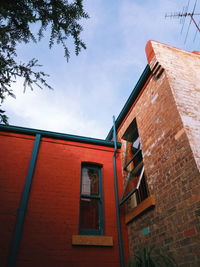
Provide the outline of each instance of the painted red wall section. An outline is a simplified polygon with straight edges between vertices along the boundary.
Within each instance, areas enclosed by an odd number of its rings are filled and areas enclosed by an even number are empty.
[[[12,236],[16,218],[17,211],[26,176],[33,145],[33,137],[28,136],[19,134],[2,133],[0,136],[0,201],[0,232],[0,266],[5,266],[7,261],[8,254],[10,243]]]
[[[119,258],[116,221],[114,188],[113,167],[112,159],[113,155],[113,148],[75,142],[52,139],[43,137],[40,146],[33,179],[29,201],[23,231],[17,263],[17,267],[38,266],[36,267],[51,266],[57,267],[70,266],[104,266],[115,267],[119,266]],[[15,222],[16,211],[26,175],[33,144],[33,137],[16,134],[9,134],[8,138],[4,133],[0,135],[1,145],[1,156],[4,160],[0,162],[1,170],[1,176],[0,183],[3,183],[4,188],[0,195],[3,198],[1,202],[6,204],[0,208],[1,216],[5,213],[7,215],[0,222],[5,235],[3,240],[1,239],[3,249],[0,253],[4,254],[3,265],[5,266],[8,249]],[[78,235],[80,190],[81,164],[84,161],[89,162],[102,163],[104,215],[104,236],[113,236],[114,247],[100,247],[72,246],[72,235]],[[123,187],[120,166],[120,157],[118,156],[117,161],[118,167],[119,189],[121,196]],[[125,225],[123,222],[123,232],[125,253],[126,255],[128,250]]]

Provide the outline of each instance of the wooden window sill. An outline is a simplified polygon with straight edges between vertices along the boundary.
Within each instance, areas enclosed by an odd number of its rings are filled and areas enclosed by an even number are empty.
[[[125,219],[125,223],[127,224],[142,213],[146,210],[150,208],[151,207],[155,206],[155,198],[152,194],[152,196],[150,196],[144,200],[139,204],[138,205],[134,210],[127,214],[126,213]]]
[[[87,235],[73,235],[72,238],[72,245],[81,246],[105,246],[109,247],[113,246],[113,240],[112,236],[105,236]]]

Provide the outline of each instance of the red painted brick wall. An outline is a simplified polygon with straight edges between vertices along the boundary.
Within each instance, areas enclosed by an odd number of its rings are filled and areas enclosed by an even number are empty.
[[[42,138],[32,184],[31,190],[20,247],[17,263],[17,267],[38,266],[36,267],[50,266],[54,267],[75,266],[119,266],[119,259],[115,208],[114,185],[112,157],[113,157],[113,149],[106,147],[47,138]],[[80,190],[81,164],[84,161],[89,162],[102,163],[104,213],[105,235],[113,237],[114,247],[102,247],[72,246],[72,235],[78,235]],[[22,135],[10,134],[10,137],[6,137],[4,132],[0,137],[4,148],[1,152],[4,160],[1,166],[1,179],[5,185],[6,199],[12,208],[11,212],[5,204],[5,214],[7,211],[7,218],[3,226],[0,230],[6,233],[2,244],[4,257],[2,266],[5,266],[6,258],[5,250],[7,252],[15,221],[16,211],[23,185],[26,175],[33,142],[32,138]],[[120,156],[117,160],[119,177],[119,190],[121,195],[122,188],[121,167]],[[124,246],[127,256],[127,242],[126,230],[124,226],[123,232],[124,238]],[[18,180],[13,183],[13,179]],[[9,226],[6,224],[9,220]],[[1,201],[5,202],[5,198]]]
[[[33,137],[22,135],[5,133],[5,132],[1,134],[0,143],[0,208],[0,266],[6,266],[7,259],[11,240],[16,218],[17,211],[23,188],[25,179],[27,173],[29,161],[32,152],[33,142]]]

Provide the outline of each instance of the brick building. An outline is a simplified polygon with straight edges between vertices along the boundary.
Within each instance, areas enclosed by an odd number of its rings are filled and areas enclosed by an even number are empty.
[[[16,127],[2,127],[0,142],[1,152],[0,171],[0,197],[2,205],[0,207],[0,227],[1,231],[0,248],[0,266],[18,266],[22,267],[33,266],[95,266],[119,266],[118,242],[113,171],[113,159],[114,149],[113,142],[102,140]],[[118,151],[116,157],[117,172],[120,176],[121,163]],[[123,190],[122,177],[119,176],[119,193]],[[126,230],[124,226],[122,235],[126,236]],[[119,149],[121,144],[117,144]]]
[[[118,139],[122,144],[122,167],[125,184],[125,188],[121,204],[128,198],[126,220],[129,238],[130,253],[134,253],[139,250],[152,244],[158,248],[162,247],[173,255],[179,266],[200,266],[200,187],[200,65],[200,54],[196,52],[191,53],[152,41],[148,41],[146,48],[148,63],[136,86],[116,121],[117,135]],[[112,128],[108,135],[107,139],[112,139]]]
[[[143,248],[153,246],[165,249],[176,261],[178,266],[196,267],[200,265],[200,172],[200,56],[198,52],[191,53],[152,41],[146,46],[148,64],[112,128],[104,140],[69,135],[11,126],[0,126],[1,159],[0,164],[0,197],[2,205],[0,207],[0,266],[61,266],[123,266],[123,261]],[[115,134],[115,130],[118,143],[112,141]]]

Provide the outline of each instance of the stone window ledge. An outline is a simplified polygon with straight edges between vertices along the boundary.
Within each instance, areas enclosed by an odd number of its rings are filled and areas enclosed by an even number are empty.
[[[152,196],[150,196],[137,205],[138,206],[134,208],[134,210],[127,214],[126,213],[125,219],[125,223],[127,224],[132,221],[132,220],[151,207],[155,206],[155,198],[152,194]]]
[[[112,247],[113,245],[113,237],[111,236],[106,236],[88,235],[73,235],[72,238],[72,245],[79,246],[101,246]]]

